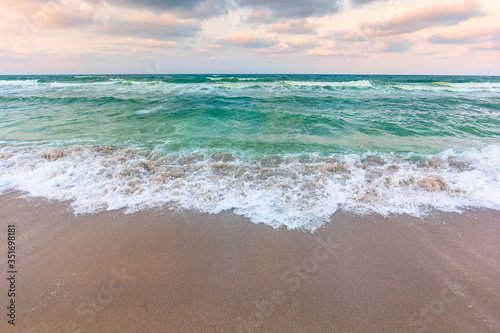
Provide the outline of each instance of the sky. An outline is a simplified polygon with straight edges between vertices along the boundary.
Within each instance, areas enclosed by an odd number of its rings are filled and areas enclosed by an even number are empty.
[[[31,74],[169,74],[192,73],[277,73],[372,74],[411,74],[500,75],[500,0],[223,0],[188,0],[184,1],[160,0],[0,0],[0,75]]]

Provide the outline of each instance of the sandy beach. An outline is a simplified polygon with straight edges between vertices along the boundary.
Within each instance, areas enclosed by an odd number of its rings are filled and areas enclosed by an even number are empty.
[[[0,333],[107,333],[500,333],[500,27],[500,0],[385,1],[381,0],[310,0],[306,1],[220,0],[167,1],[163,0],[0,0],[0,29],[5,37],[0,42],[0,251],[2,276],[0,284]]]
[[[436,212],[423,219],[405,216],[384,217],[373,215],[363,217],[340,213],[334,215],[329,223],[313,234],[304,231],[276,230],[261,224],[257,225],[230,212],[214,215],[191,212],[180,213],[162,209],[126,214],[116,211],[74,216],[69,205],[40,199],[21,199],[19,191],[0,196],[1,237],[3,245],[7,236],[7,225],[15,225],[17,239],[16,326],[9,325],[5,314],[1,324],[1,332],[498,332],[500,328],[500,228],[498,211],[472,210],[462,214]],[[6,313],[8,280],[0,288]]]

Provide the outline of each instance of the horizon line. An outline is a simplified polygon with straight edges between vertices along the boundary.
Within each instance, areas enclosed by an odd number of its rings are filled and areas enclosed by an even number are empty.
[[[500,74],[390,74],[356,73],[247,73],[242,72],[228,73],[205,73],[201,72],[199,73],[54,73],[32,74],[0,74],[0,76],[72,76],[81,75],[94,76],[101,75],[99,76],[122,75],[152,76],[171,75],[347,75],[356,76],[354,75],[363,76],[477,76],[500,77]]]

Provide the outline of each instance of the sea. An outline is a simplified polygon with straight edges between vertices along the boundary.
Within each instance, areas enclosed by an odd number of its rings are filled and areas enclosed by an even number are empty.
[[[423,217],[437,210],[461,212],[469,208],[500,209],[500,77],[484,76],[307,75],[82,75],[0,76],[0,194],[19,190],[26,196],[69,202],[75,214],[86,214],[109,210],[122,210],[126,213],[161,207],[178,210],[194,210],[215,214],[227,210],[275,228],[314,230],[326,223],[339,210],[355,214],[404,214]]]

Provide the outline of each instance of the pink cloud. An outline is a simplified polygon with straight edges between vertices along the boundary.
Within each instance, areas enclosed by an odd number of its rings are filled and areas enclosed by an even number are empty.
[[[149,39],[145,40],[142,40],[134,43],[138,43],[138,44],[143,47],[154,48],[167,48],[176,47],[180,44],[179,43],[175,41],[166,41],[160,40]]]
[[[385,40],[379,44],[376,50],[376,51],[393,53],[404,52],[408,51],[412,46],[408,39],[398,38],[394,39],[389,39]]]
[[[316,28],[322,24],[320,23],[310,23],[304,19],[302,20],[295,20],[290,22],[278,24],[271,27],[269,29],[270,32],[286,33],[295,34],[316,34]]]
[[[295,39],[287,40],[286,43],[287,44],[294,47],[301,48],[308,47],[316,44],[315,43],[313,40],[312,40],[308,38],[297,38]]]
[[[482,43],[474,47],[475,50],[495,51],[500,51],[500,42],[484,42],[486,43]]]
[[[120,7],[116,7],[107,2],[72,0],[47,1],[37,0],[30,0],[20,1],[6,0],[5,6],[14,12],[19,12],[29,20],[36,28],[58,28],[85,27],[91,32],[96,31],[110,35],[133,36],[148,39],[156,39],[167,40],[173,37],[179,37],[192,36],[201,30],[201,21],[193,19],[182,19],[171,13],[161,12],[155,12],[145,9],[140,10]]]
[[[414,53],[415,55],[426,56],[433,56],[439,53],[438,52],[437,50],[425,50],[427,51],[416,52]]]
[[[252,24],[272,23],[274,21],[270,14],[270,11],[265,9],[256,9],[258,10],[253,10],[249,17],[247,18],[246,22]]]
[[[277,45],[271,47],[258,49],[257,52],[264,53],[281,54],[297,52],[314,46],[317,44],[313,40],[306,38],[297,38],[282,42]]]
[[[197,32],[201,30],[201,26],[199,22],[195,20],[189,20],[179,19],[169,14],[163,14],[159,15],[155,13],[147,11],[142,11],[138,12],[128,12],[118,16],[107,15],[96,18],[94,25],[95,29],[103,33],[114,35],[118,35],[135,36],[149,39],[168,40],[172,38],[179,37],[194,36]]]
[[[212,49],[220,49],[224,47],[223,45],[219,44],[210,44],[208,47]]]
[[[245,32],[231,35],[227,37],[217,40],[217,44],[223,44],[243,47],[258,48],[264,48],[279,44],[279,41],[273,36],[263,36],[262,34],[254,32]]]
[[[438,44],[463,44],[480,42],[496,40],[500,40],[500,29],[484,28],[480,29],[465,31],[459,31],[443,32],[435,35],[430,38],[430,42]]]
[[[452,26],[475,17],[485,16],[485,13],[481,10],[481,6],[477,0],[466,0],[453,4],[440,4],[413,10],[402,15],[390,19],[384,22],[376,23],[366,24],[361,27],[362,32],[369,36],[379,36],[396,35],[413,32],[436,26]],[[347,39],[350,37],[348,33],[344,38]]]
[[[57,28],[71,26],[83,26],[92,23],[96,10],[95,6],[84,1],[76,0],[48,1],[42,2],[34,0],[17,1],[9,0],[5,0],[4,5],[10,10],[21,14],[38,28]]]
[[[307,55],[314,56],[341,56],[345,54],[343,52],[339,50],[325,49],[317,49],[319,50],[314,50],[307,52]]]

